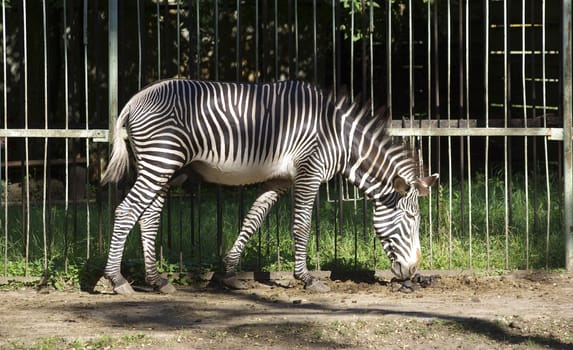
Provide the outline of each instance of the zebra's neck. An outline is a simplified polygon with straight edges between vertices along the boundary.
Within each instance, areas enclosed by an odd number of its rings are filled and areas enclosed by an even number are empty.
[[[366,109],[358,112],[350,113],[342,120],[342,135],[346,158],[341,172],[349,181],[372,198],[379,198],[394,192],[392,181],[398,174],[408,181],[412,181],[416,178],[418,170],[417,163],[404,145],[392,143],[392,138],[385,131],[385,122],[381,116],[372,116]]]

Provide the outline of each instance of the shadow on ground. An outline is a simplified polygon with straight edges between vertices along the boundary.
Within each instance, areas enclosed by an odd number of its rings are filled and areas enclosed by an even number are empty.
[[[324,325],[339,320],[363,319],[367,320],[382,319],[389,316],[398,316],[420,320],[438,320],[442,326],[457,334],[461,333],[479,335],[501,344],[521,345],[535,345],[556,349],[572,348],[572,344],[565,343],[549,336],[538,334],[519,334],[500,322],[471,317],[412,310],[397,311],[387,307],[375,307],[340,305],[312,301],[308,302],[300,300],[281,300],[256,292],[236,292],[215,288],[207,288],[200,291],[189,289],[179,289],[176,298],[152,293],[138,293],[132,296],[106,296],[88,305],[79,303],[63,306],[55,312],[72,312],[79,318],[101,323],[117,329],[170,332],[179,330],[210,329],[214,338],[219,334],[229,334],[244,338],[249,334],[258,339],[269,339],[284,346],[290,344],[294,346],[304,344],[308,346],[320,348],[345,348],[353,345],[343,339],[335,339],[324,334]],[[411,308],[416,309],[416,303],[413,299]]]

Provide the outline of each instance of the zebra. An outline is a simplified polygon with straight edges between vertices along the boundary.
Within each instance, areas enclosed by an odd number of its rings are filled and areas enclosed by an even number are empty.
[[[118,182],[128,171],[130,159],[124,128],[137,172],[133,186],[115,210],[113,229],[104,276],[112,282],[116,294],[127,294],[135,292],[120,271],[125,241],[132,227],[139,221],[144,257],[146,282],[162,293],[172,293],[176,290],[156,269],[155,242],[162,209],[170,186],[182,183],[194,172],[206,182],[234,186],[262,183],[262,191],[246,215],[236,241],[223,260],[225,273],[222,282],[231,288],[244,289],[247,284],[238,280],[236,272],[240,257],[248,241],[281,195],[293,188],[293,210],[292,233],[295,256],[294,277],[303,282],[306,289],[327,292],[329,286],[312,276],[307,267],[306,249],[311,226],[311,213],[320,185],[339,174],[363,191],[373,202],[373,226],[391,263],[391,270],[398,278],[407,279],[415,275],[421,259],[419,236],[420,214],[417,197],[426,195],[440,175],[421,176],[417,160],[406,145],[392,143],[392,138],[384,132],[388,117],[352,102],[346,97],[335,99],[333,94],[325,94],[315,85],[300,81],[287,81],[259,84],[168,79],[154,83],[138,92],[126,103],[111,131],[112,153],[101,183]]]

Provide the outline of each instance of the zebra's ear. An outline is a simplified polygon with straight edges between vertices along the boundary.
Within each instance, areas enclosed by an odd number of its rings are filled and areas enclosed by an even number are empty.
[[[396,175],[393,180],[393,187],[395,191],[399,193],[403,196],[407,194],[410,189],[410,185],[408,184],[404,178],[399,175]]]
[[[420,196],[427,196],[429,193],[429,187],[436,183],[439,178],[439,174],[436,173],[429,176],[417,179],[414,183],[415,186]]]

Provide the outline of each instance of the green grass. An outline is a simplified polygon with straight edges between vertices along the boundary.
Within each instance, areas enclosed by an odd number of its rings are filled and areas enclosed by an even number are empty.
[[[430,231],[428,216],[430,200],[421,198],[422,221],[420,231],[423,255],[423,269],[489,269],[494,270],[534,268],[560,268],[564,266],[563,238],[560,221],[560,208],[556,180],[551,181],[551,208],[547,210],[545,184],[530,185],[529,198],[529,231],[526,235],[524,178],[519,176],[513,177],[512,220],[505,229],[504,183],[496,178],[489,180],[489,231],[486,236],[485,177],[477,174],[471,181],[472,202],[470,231],[467,180],[464,192],[464,206],[462,212],[462,194],[459,183],[453,183],[451,222],[448,185],[443,183],[434,189],[431,199],[433,224]],[[221,270],[220,258],[233,244],[239,229],[239,211],[246,212],[256,195],[257,189],[223,188],[221,198],[222,226],[221,247],[217,243],[217,190],[210,186],[203,186],[200,195],[195,193],[195,211],[192,217],[190,196],[179,190],[174,193],[164,211],[157,246],[161,269],[167,272]],[[316,212],[313,218],[312,231],[308,248],[308,262],[311,269],[339,270],[343,271],[388,269],[389,263],[379,243],[373,234],[370,203],[359,200],[355,202],[344,202],[342,209],[342,227],[339,221],[339,206],[337,202],[327,201],[323,190],[320,197],[320,227],[316,227]],[[89,257],[93,268],[102,269],[110,236],[109,211],[106,204],[100,214],[97,204],[89,204],[90,220],[89,238],[86,216],[86,203],[76,206],[70,205],[67,210],[61,205],[53,205],[48,211],[47,245],[49,270],[59,284],[78,283],[80,272]],[[241,269],[248,271],[290,271],[293,267],[293,242],[290,236],[290,195],[279,201],[259,231],[252,239],[243,255]],[[26,225],[23,225],[22,206],[8,206],[8,274],[15,276],[38,276],[44,273],[44,232],[42,228],[42,208],[37,206],[30,207],[30,230],[27,261],[26,256]],[[144,272],[141,267],[142,255],[137,227],[129,236],[124,259],[129,270]],[[4,270],[4,249],[0,253],[0,275]],[[547,236],[545,223],[548,214],[551,218],[551,226]],[[531,188],[537,189],[537,200],[535,208]],[[3,223],[0,246],[4,247]],[[243,197],[243,209],[238,205]]]
[[[438,219],[434,218],[432,245],[432,261],[424,264],[426,268],[431,266],[435,269],[462,269],[471,267],[475,269],[496,269],[559,268],[564,266],[564,258],[563,235],[561,227],[561,197],[558,193],[555,179],[551,183],[551,208],[547,208],[545,184],[534,185],[530,183],[528,196],[529,208],[526,216],[524,176],[513,176],[513,189],[508,219],[505,215],[504,183],[496,178],[489,180],[489,204],[485,203],[485,177],[477,175],[472,180],[471,231],[469,224],[469,206],[467,202],[468,192],[466,187],[464,211],[461,210],[461,194],[458,183],[453,183],[451,222],[449,212],[449,196],[447,184],[439,187],[439,203],[435,197],[433,203],[434,213],[440,208]],[[422,245],[427,250],[430,246],[428,220],[422,222],[420,233]],[[428,202],[424,200],[421,204],[424,212],[428,212]],[[486,206],[489,210],[488,231],[486,233]],[[533,189],[537,189],[537,202],[534,208]],[[548,214],[550,218],[550,227],[547,231],[547,218]]]
[[[35,350],[45,350],[68,349],[72,350],[79,349],[113,349],[124,348],[130,346],[138,345],[145,346],[152,342],[152,339],[142,334],[134,334],[118,337],[102,336],[86,340],[75,339],[71,340],[53,336],[40,338],[31,344],[17,343],[11,343],[8,348],[16,350],[22,349]]]

